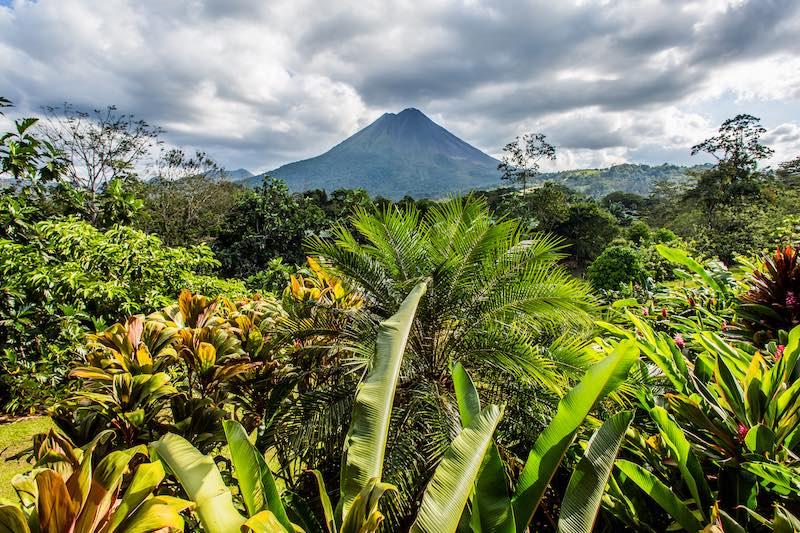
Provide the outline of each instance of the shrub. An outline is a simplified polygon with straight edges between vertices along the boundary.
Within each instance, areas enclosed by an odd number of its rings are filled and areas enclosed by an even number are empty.
[[[621,284],[644,281],[648,275],[641,254],[631,247],[615,245],[607,248],[602,253],[590,266],[587,272],[589,280],[596,289],[608,290],[617,290]]]
[[[757,344],[775,338],[779,330],[788,330],[800,324],[800,261],[796,250],[791,246],[776,250],[774,254],[764,257],[762,267],[751,274],[749,281],[749,289],[740,299],[739,313],[741,324],[754,335]]]
[[[243,294],[246,290],[241,282],[217,278],[213,274],[219,263],[207,246],[169,248],[163,245],[159,238],[124,226],[102,231],[77,218],[68,217],[18,225],[19,231],[0,239],[0,340],[3,389],[0,400],[7,410],[19,411],[40,405],[40,396],[64,385],[66,362],[78,351],[86,333],[97,330],[118,317],[140,312],[148,313],[167,305],[182,288],[201,291],[210,296]]]
[[[641,221],[636,221],[627,228],[625,233],[627,239],[637,245],[643,243],[643,241],[647,241],[651,236],[651,231],[647,224]]]
[[[656,230],[651,234],[650,239],[653,244],[662,244],[669,243],[678,239],[677,235],[672,231],[663,227]]]

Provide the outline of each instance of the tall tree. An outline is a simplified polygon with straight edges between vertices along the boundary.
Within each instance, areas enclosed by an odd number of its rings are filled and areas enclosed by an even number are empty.
[[[703,152],[710,154],[717,160],[717,165],[710,169],[699,173],[697,185],[690,195],[699,198],[711,216],[718,205],[731,203],[757,194],[759,190],[758,177],[758,162],[771,156],[775,151],[760,142],[761,136],[767,131],[760,123],[760,119],[749,114],[741,114],[723,122],[717,134],[692,147],[690,154],[694,155]]]
[[[192,157],[178,149],[171,149],[163,152],[157,163],[154,177],[149,181],[137,184],[137,193],[144,201],[144,210],[134,224],[148,232],[158,234],[167,245],[184,245],[213,242],[229,220],[232,210],[244,193],[244,186],[224,179],[224,172],[216,162],[203,152],[196,152]]]
[[[222,270],[227,276],[246,277],[266,269],[269,261],[281,257],[288,264],[301,264],[306,260],[301,246],[304,238],[321,230],[325,220],[325,215],[321,208],[311,200],[298,195],[292,195],[281,180],[265,177],[262,186],[242,194],[229,213],[227,222],[221,229],[214,247],[222,264]]]
[[[74,186],[86,191],[87,210],[91,221],[96,222],[99,211],[98,193],[112,180],[129,178],[135,172],[136,167],[149,155],[152,148],[159,143],[159,136],[163,130],[129,114],[119,113],[114,105],[102,110],[97,109],[90,112],[80,110],[68,103],[55,107],[45,107],[45,120],[39,124],[44,137],[65,155],[67,161],[66,177]]]
[[[540,165],[544,160],[556,160],[556,148],[547,142],[545,134],[537,133],[527,133],[503,147],[504,154],[502,161],[498,166],[498,170],[502,171],[501,179],[520,184],[524,195],[526,191],[528,181],[539,174]]]

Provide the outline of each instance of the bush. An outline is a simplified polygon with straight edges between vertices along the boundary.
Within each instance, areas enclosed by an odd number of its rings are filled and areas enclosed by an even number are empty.
[[[0,239],[0,368],[0,403],[8,410],[19,411],[41,405],[41,394],[47,395],[65,384],[67,363],[79,349],[86,333],[100,329],[117,317],[139,312],[149,313],[167,305],[182,288],[201,291],[210,296],[243,294],[246,290],[240,281],[216,278],[213,274],[219,263],[207,246],[169,248],[159,238],[121,225],[104,232],[77,218],[70,217],[21,225],[25,229]]]
[[[615,245],[607,248],[602,253],[590,266],[587,272],[589,280],[595,288],[603,290],[614,290],[619,289],[620,285],[635,282],[642,282],[647,278],[648,273],[644,266],[643,258],[639,252],[628,246]]]
[[[647,224],[641,221],[636,221],[627,228],[626,233],[626,238],[637,245],[651,238],[651,231]]]
[[[677,235],[672,231],[663,227],[656,230],[651,234],[650,239],[653,244],[663,244],[672,242],[678,239]]]

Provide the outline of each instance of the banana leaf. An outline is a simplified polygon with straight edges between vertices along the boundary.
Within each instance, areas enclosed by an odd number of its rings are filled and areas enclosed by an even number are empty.
[[[582,380],[560,401],[557,411],[551,422],[539,436],[534,444],[518,482],[515,495],[512,500],[513,509],[518,531],[525,531],[533,517],[546,489],[585,418],[598,402],[617,387],[627,376],[632,366],[638,359],[639,351],[633,340],[623,340],[618,343],[612,353],[589,369]]]
[[[497,446],[493,439],[487,451],[482,468],[475,487],[472,514],[473,529],[481,531],[496,533],[515,533],[515,523],[506,481],[504,465]],[[462,427],[466,427],[471,424],[473,419],[480,414],[481,406],[479,396],[472,380],[461,364],[457,363],[453,368],[452,373],[455,391],[459,409]]]
[[[472,493],[486,453],[492,442],[492,437],[503,413],[503,408],[495,405],[490,405],[474,418],[471,424],[463,429],[453,441],[435,471],[424,493],[417,517],[411,528],[411,533],[454,533],[457,529],[467,502]]]
[[[223,426],[230,452],[234,470],[249,517],[253,517],[262,511],[266,510],[270,511],[275,519],[286,529],[291,531],[293,527],[287,516],[272,474],[260,452],[250,443],[247,433],[239,422],[232,420],[224,420]]]
[[[340,504],[342,517],[346,516],[353,502],[370,479],[381,479],[390,420],[398,377],[408,337],[419,301],[425,292],[427,285],[423,282],[414,287],[394,315],[380,324],[377,341],[377,349],[372,368],[359,385],[356,394],[351,424],[346,437],[341,472],[341,495]]]
[[[238,532],[245,521],[234,506],[231,492],[225,484],[212,458],[201,453],[182,437],[169,433],[151,445],[154,459],[160,459],[174,474],[184,489],[187,495],[196,504],[195,511],[206,533],[223,533]]]
[[[633,418],[633,413],[628,411],[616,414],[607,420],[591,437],[583,457],[579,462],[570,478],[562,503],[558,523],[558,532],[563,533],[583,533],[592,531],[600,505],[603,494],[620,446]]]

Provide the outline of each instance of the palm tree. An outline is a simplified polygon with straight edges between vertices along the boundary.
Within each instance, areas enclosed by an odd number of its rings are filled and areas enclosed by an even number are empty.
[[[468,369],[489,401],[507,403],[510,423],[501,430],[499,440],[527,451],[564,391],[595,360],[580,341],[585,335],[594,303],[587,284],[573,277],[557,263],[563,256],[559,240],[542,234],[526,240],[517,220],[495,220],[482,200],[467,196],[436,204],[422,218],[413,206],[388,208],[377,212],[357,209],[350,222],[351,230],[342,225],[333,230],[331,239],[312,237],[306,242],[310,252],[319,257],[322,265],[359,292],[366,302],[337,337],[337,354],[346,346],[344,365],[352,372],[335,374],[338,379],[318,382],[318,386],[298,395],[275,420],[262,444],[277,447],[282,460],[293,459],[304,465],[335,465],[324,474],[334,480],[352,403],[352,391],[371,364],[378,324],[395,313],[408,293],[421,281],[427,281],[428,291],[420,302],[407,344],[393,410],[385,468],[385,480],[398,486],[400,494],[395,509],[388,510],[387,518],[397,526],[408,526],[417,499],[446,450],[461,428],[450,370],[456,362]]]

